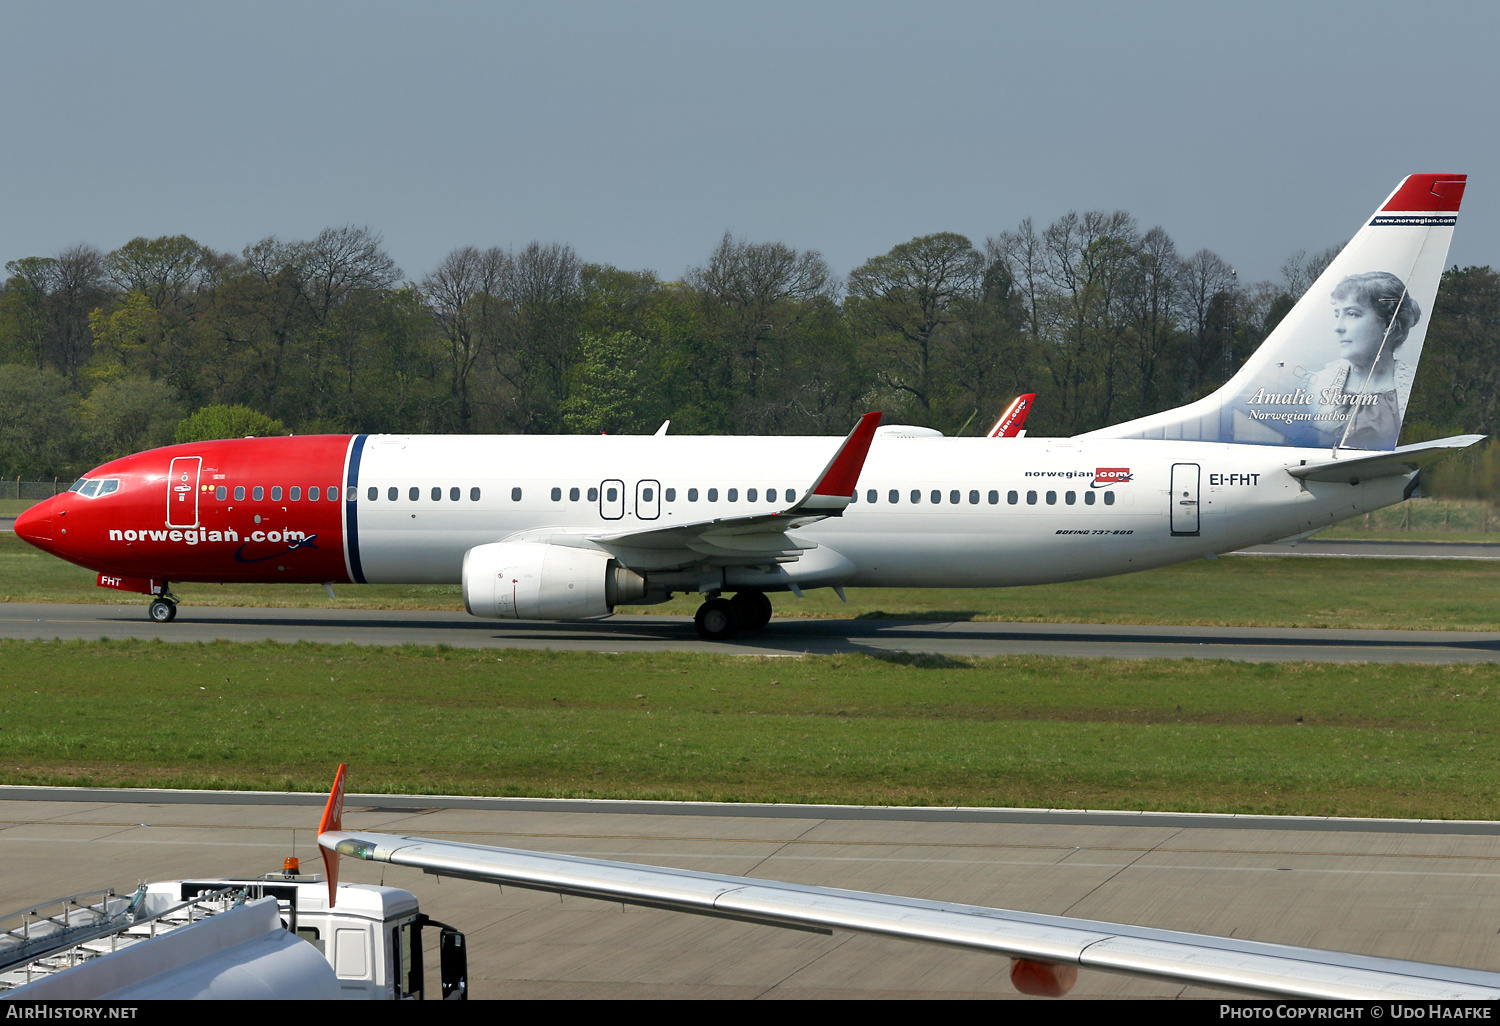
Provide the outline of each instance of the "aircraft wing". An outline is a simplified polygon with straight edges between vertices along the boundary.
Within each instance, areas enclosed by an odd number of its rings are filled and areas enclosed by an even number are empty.
[[[711,519],[612,533],[589,534],[587,540],[617,555],[626,566],[639,567],[702,559],[720,563],[743,564],[790,561],[810,546],[800,545],[786,534],[791,529],[841,514],[852,500],[860,474],[882,414],[873,411],[863,416],[801,498],[784,510]]]
[[[1350,483],[1410,473],[1484,440],[1485,435],[1462,435],[1402,446],[1390,451],[1318,462],[1286,468],[1291,475],[1302,480],[1323,481],[1346,481]]]
[[[1079,967],[1293,998],[1337,1000],[1500,1000],[1500,973],[929,900],[390,834],[344,831],[326,816],[318,842],[329,865],[332,892],[338,854],[422,870],[432,874],[818,932],[850,930],[990,952],[1022,960],[1017,966],[1040,972]],[[1058,996],[1072,984],[1070,980],[1050,990],[1027,990]]]

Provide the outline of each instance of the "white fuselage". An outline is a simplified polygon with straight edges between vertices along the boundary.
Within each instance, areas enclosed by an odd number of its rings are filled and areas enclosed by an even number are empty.
[[[1402,500],[1410,475],[1389,476],[1357,484],[1298,481],[1286,468],[1364,453],[1209,442],[1103,439],[890,437],[877,436],[860,475],[857,500],[844,514],[793,531],[791,535],[814,552],[833,549],[853,566],[837,583],[854,586],[971,587],[1023,585],[1107,576],[1199,558],[1301,533]],[[815,479],[841,442],[827,437],[560,436],[368,436],[358,471],[358,541],[363,577],[367,582],[458,583],[466,550],[516,535],[619,533],[783,509]]]

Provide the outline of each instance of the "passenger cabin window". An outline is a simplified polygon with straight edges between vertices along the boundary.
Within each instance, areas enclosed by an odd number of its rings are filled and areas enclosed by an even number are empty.
[[[961,494],[958,490],[951,490],[949,494],[949,500],[950,504],[956,504],[960,502]]]
[[[336,486],[329,486],[327,490],[327,501],[337,501],[339,497],[339,488]],[[355,500],[355,494],[351,488],[348,498],[351,502]]]
[[[942,501],[942,495],[940,491],[935,489],[930,492],[929,499],[932,504],[940,504]]]
[[[1084,503],[1087,505],[1092,505],[1096,502],[1096,497],[1093,491],[1084,492]]]
[[[896,489],[891,489],[888,494],[888,501],[892,504],[899,504],[899,491]]]
[[[580,496],[580,491],[578,487],[574,487],[569,489],[569,501],[575,502],[579,500]]]
[[[561,501],[562,497],[562,491],[560,487],[554,487],[551,489],[550,496],[552,501],[557,502]]]
[[[479,487],[471,487],[470,492],[470,501],[479,501],[481,495],[481,491]]]
[[[712,502],[717,502],[719,497],[717,488],[709,488],[707,491],[707,501]]]
[[[614,487],[610,487],[606,489],[605,496],[607,502],[616,502],[619,496],[619,491]]]
[[[590,503],[597,501],[599,497],[599,492],[598,488],[590,487],[587,493],[587,498]]]
[[[749,502],[757,502],[758,490],[754,488],[748,488],[746,494],[746,500]]]
[[[664,497],[667,502],[676,502],[676,492],[675,488],[669,488],[664,489]]]
[[[1057,492],[1049,490],[1046,494],[1046,500],[1047,504],[1052,505],[1056,504],[1057,500]]]
[[[777,491],[774,487],[770,489],[767,489],[766,496],[766,501],[774,503],[777,499]]]
[[[454,486],[449,488],[449,500],[456,502],[461,500],[461,488]]]
[[[921,494],[920,490],[914,489],[910,493],[910,501],[914,504],[919,504],[921,500]]]
[[[784,501],[788,503],[795,503],[797,496],[796,489],[790,489],[785,489],[784,496]]]
[[[442,488],[438,486],[431,487],[431,497],[432,501],[442,501]]]
[[[876,503],[878,494],[875,489],[867,489],[866,496],[866,501],[870,503]]]
[[[300,501],[301,497],[301,488],[298,486],[292,486],[289,490],[289,495],[290,501]]]
[[[253,486],[252,491],[252,499],[255,501],[261,501],[264,497],[264,488],[261,486]]]
[[[420,490],[418,487],[413,486],[408,489],[409,501],[415,501],[419,500]]]
[[[513,487],[511,491],[511,497],[512,501],[521,501],[522,497],[522,489],[519,487]]]
[[[699,499],[699,493],[697,488],[690,488],[687,493],[687,500],[690,502],[697,502]]]
[[[738,501],[738,490],[735,488],[729,488],[727,491],[727,501],[732,502]]]
[[[399,498],[399,491],[397,487],[392,486],[387,489],[388,500],[395,501]]]
[[[312,486],[308,488],[308,501],[318,501],[320,497],[320,489],[316,486]]]
[[[282,486],[273,486],[271,490],[271,499],[274,501],[280,501],[282,496]]]
[[[1115,501],[1115,494],[1108,491],[1104,493],[1104,503],[1107,505],[1113,505]]]
[[[215,489],[215,496],[216,500],[221,501],[225,500],[227,497],[227,490],[226,486],[220,485]]]
[[[1037,502],[1037,492],[1033,490],[1029,490],[1026,494],[1026,502],[1030,505],[1035,505]]]
[[[369,501],[376,501],[378,497],[378,488],[372,486],[367,489],[367,497]]]
[[[654,501],[654,490],[650,487],[642,489],[641,496],[643,502],[648,503]]]
[[[978,490],[971,490],[969,493],[968,500],[970,504],[979,504],[980,500],[980,494]]]
[[[245,497],[245,486],[236,486],[234,490],[234,497],[235,501],[243,501]]]
[[[1073,491],[1069,491],[1064,494],[1065,504],[1072,505],[1076,503],[1076,493]]]

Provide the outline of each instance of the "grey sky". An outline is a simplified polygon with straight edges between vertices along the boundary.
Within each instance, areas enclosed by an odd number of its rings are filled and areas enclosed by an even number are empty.
[[[1406,172],[1464,172],[1472,176],[1449,263],[1500,263],[1500,145],[1491,110],[1500,93],[1500,5],[1425,3],[841,3],[268,3],[0,3],[0,261],[50,253],[79,240],[110,249],[137,235],[183,234],[232,252],[269,234],[302,239],[333,223],[371,224],[409,277],[419,277],[458,244],[519,246],[534,238],[571,243],[583,258],[675,276],[704,258],[723,231],[822,251],[839,274],[919,233],[960,231],[978,243],[1029,215],[1044,224],[1069,209],[1122,208],[1169,231],[1185,254],[1207,245],[1238,267],[1242,282],[1274,276],[1289,252],[1344,240]]]

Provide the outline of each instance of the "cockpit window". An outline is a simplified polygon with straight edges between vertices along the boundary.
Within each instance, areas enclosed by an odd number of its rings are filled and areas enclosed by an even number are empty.
[[[97,493],[98,497],[114,493],[119,489],[120,483],[118,479],[107,479],[102,482]]]
[[[79,490],[79,494],[85,497],[93,497],[96,493],[99,486],[99,482],[94,480],[84,481],[82,486]]]
[[[70,492],[78,492],[82,485],[86,484],[86,479],[80,478],[71,485],[67,490]]]

